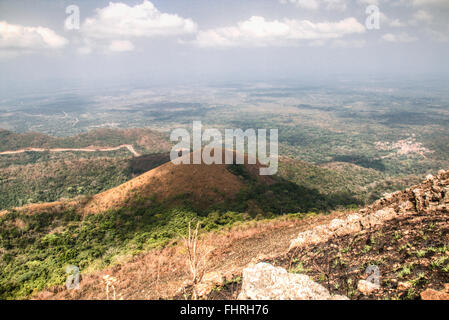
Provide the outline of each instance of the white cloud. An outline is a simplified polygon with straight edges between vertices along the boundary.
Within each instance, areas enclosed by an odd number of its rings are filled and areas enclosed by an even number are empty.
[[[433,19],[432,15],[428,12],[424,10],[420,10],[416,12],[415,12],[412,17],[412,23],[423,23],[421,22],[427,23],[431,22]]]
[[[431,23],[434,19],[432,15],[427,11],[423,10],[418,10],[407,20],[409,21],[402,21],[398,19],[391,19],[383,13],[382,12],[380,13],[381,25],[389,25],[387,26],[398,28],[398,27],[413,26],[418,24],[427,23]]]
[[[29,27],[10,24],[5,21],[0,21],[0,49],[9,51],[15,54],[45,49],[58,49],[63,47],[69,42],[63,37],[58,35],[51,29],[39,26],[37,27]]]
[[[409,35],[410,34],[405,33],[391,34],[393,33],[388,33],[384,35],[383,34],[382,39],[385,41],[389,42],[402,43],[406,43],[413,42],[417,40],[417,38]]]
[[[240,46],[249,47],[254,46],[258,47],[265,46],[288,46],[297,45],[299,41],[304,40],[312,41],[317,40],[337,39],[350,34],[357,34],[365,32],[365,27],[354,18],[349,18],[336,22],[328,22],[314,23],[308,20],[296,20],[288,19],[268,21],[263,17],[257,16],[253,16],[249,19],[239,23],[235,26],[223,27],[199,32],[195,41],[195,43],[201,47],[229,47]]]
[[[129,37],[146,37],[165,36],[189,34],[196,32],[197,24],[190,19],[186,19],[181,17],[176,14],[169,14],[160,12],[151,2],[145,0],[142,4],[131,7],[123,3],[110,3],[107,7],[97,10],[96,16],[86,19],[82,27],[83,32],[92,38],[113,38],[118,36]]]
[[[291,3],[295,5],[300,8],[312,10],[316,10],[320,8],[325,8],[331,10],[337,10],[342,11],[346,9],[347,8],[346,1],[347,0],[280,0],[280,2],[285,4],[287,3]]]
[[[134,46],[132,42],[125,40],[115,40],[111,42],[109,46],[110,51],[117,52],[123,52],[130,51],[134,50]]]
[[[90,44],[103,46],[110,41],[127,41],[126,48],[130,49],[134,47],[130,41],[136,38],[150,38],[155,37],[178,36],[197,33],[197,25],[193,20],[184,18],[176,14],[162,13],[149,1],[145,0],[140,4],[132,6],[119,2],[116,3],[110,2],[108,6],[97,10],[95,15],[86,19],[81,28],[83,34]],[[109,48],[117,48],[114,45]],[[125,42],[121,42],[123,46]]]
[[[389,25],[388,26],[397,28],[398,27],[404,27],[408,24],[397,19],[392,19],[382,12],[380,12],[380,21],[381,27],[385,25]]]

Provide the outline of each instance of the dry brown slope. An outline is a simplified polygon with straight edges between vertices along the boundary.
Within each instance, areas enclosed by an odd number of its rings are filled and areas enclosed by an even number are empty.
[[[163,201],[169,199],[176,203],[178,197],[185,197],[198,208],[207,208],[211,205],[234,197],[245,185],[244,179],[230,172],[227,164],[192,164],[176,164],[168,162],[145,173],[127,182],[89,198],[83,198],[67,201],[61,201],[28,205],[15,209],[24,213],[34,214],[46,211],[61,212],[70,208],[74,208],[82,214],[94,214],[131,205],[138,199]],[[254,164],[247,164],[249,159],[245,156],[244,165],[249,175],[260,183],[269,184],[274,182],[272,177],[259,175],[260,163]],[[192,159],[193,153],[188,154]],[[223,163],[225,153],[223,151]]]
[[[199,208],[203,202],[206,206],[211,201],[216,202],[220,202],[227,198],[235,196],[244,186],[243,180],[230,172],[227,164],[181,164],[175,165],[171,161],[152,170],[119,186],[94,196],[84,207],[84,213],[97,213],[116,208],[125,206],[137,196],[143,198],[155,197],[159,201],[164,200],[183,195],[189,195],[189,199],[199,204]],[[247,163],[245,166],[250,175],[261,182],[268,183],[272,181],[270,177],[262,177],[258,175],[260,164],[249,165]],[[249,162],[246,157],[245,163]],[[190,155],[192,161],[192,152]]]
[[[229,172],[224,165],[181,165],[177,166],[169,162],[119,186],[94,196],[86,205],[84,209],[84,213],[98,213],[111,209],[121,207],[138,196],[145,198],[153,196],[158,200],[162,200],[184,194],[189,194],[199,198],[202,197],[221,197],[216,191],[230,195],[234,195],[243,187],[243,183],[234,175]]]

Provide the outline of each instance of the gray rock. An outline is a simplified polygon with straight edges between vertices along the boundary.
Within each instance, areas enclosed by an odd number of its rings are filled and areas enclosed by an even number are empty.
[[[326,288],[319,284],[313,281],[306,275],[289,273],[284,269],[280,267],[275,267],[267,263],[259,263],[243,270],[242,289],[238,299],[263,300],[349,300],[344,296],[332,296]]]

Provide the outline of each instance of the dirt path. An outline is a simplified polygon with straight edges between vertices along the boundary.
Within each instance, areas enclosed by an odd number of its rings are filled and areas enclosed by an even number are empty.
[[[243,269],[251,262],[264,256],[279,255],[288,251],[291,240],[297,237],[298,233],[309,229],[315,226],[329,223],[332,219],[339,218],[347,213],[335,212],[329,215],[320,215],[313,217],[306,218],[302,220],[293,220],[288,223],[271,226],[265,226],[261,228],[260,232],[248,237],[232,241],[222,254],[216,256],[211,262],[210,271],[216,271],[224,274],[232,268]]]
[[[100,147],[92,146],[85,148],[54,148],[50,149],[42,148],[26,148],[18,150],[12,151],[6,151],[0,152],[0,155],[7,155],[18,154],[26,152],[70,152],[99,152],[116,151],[120,149],[125,148],[129,150],[136,158],[142,155],[136,151],[132,145],[128,144],[124,144],[116,147]]]

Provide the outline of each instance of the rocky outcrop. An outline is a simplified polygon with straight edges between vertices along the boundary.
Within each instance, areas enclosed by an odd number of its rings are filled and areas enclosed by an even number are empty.
[[[360,280],[358,283],[357,287],[360,292],[366,295],[368,295],[377,291],[380,289],[380,285],[369,281],[364,280]]]
[[[346,300],[349,298],[342,296],[332,296],[326,288],[319,284],[311,280],[310,276],[289,273],[284,269],[280,267],[275,267],[267,263],[259,263],[253,266],[250,266],[243,270],[242,289],[238,299],[265,300]]]
[[[213,271],[205,274],[201,280],[202,281],[194,286],[195,290],[198,297],[201,298],[207,297],[215,288],[223,286],[226,282],[231,281],[237,277],[241,276],[241,270],[237,267],[232,267],[224,271]],[[186,288],[193,286],[192,281],[185,281],[176,294],[179,295],[186,290]]]
[[[422,300],[449,300],[449,283],[445,284],[445,285],[443,290],[439,291],[431,289],[427,289],[420,294]]]
[[[318,244],[347,235],[362,233],[370,229],[380,226],[389,221],[400,217],[416,215],[430,215],[437,212],[449,212],[449,171],[440,171],[436,177],[428,176],[422,184],[405,190],[389,194],[365,208],[347,216],[343,219],[335,219],[326,225],[321,225],[300,233],[295,239],[291,241],[290,248],[303,247],[306,251],[309,246]],[[314,282],[308,275],[288,273],[285,269],[266,263],[256,263],[265,260],[272,261],[275,257],[258,256],[252,264],[242,271],[242,286],[238,299],[265,300],[326,300],[349,299],[340,295],[331,295],[329,291],[319,283]],[[199,296],[207,296],[214,287],[223,285],[225,277],[219,274],[210,274],[205,276],[203,283],[198,286]],[[358,280],[357,285],[358,291],[366,296],[377,294],[381,289],[381,285],[365,280]],[[429,289],[421,293],[422,299],[446,299],[449,291],[437,291]],[[411,285],[407,282],[402,282],[397,285],[400,291],[407,291]]]
[[[385,196],[371,205],[359,211],[358,213],[349,215],[346,219],[334,219],[327,225],[318,226],[312,229],[300,233],[296,238],[291,241],[290,249],[329,241],[334,237],[340,237],[345,235],[357,233],[375,227],[395,218],[406,215],[421,214],[428,214],[432,212],[439,211],[449,212],[449,171],[441,170],[436,177],[429,175],[422,184],[405,190],[396,192]]]

